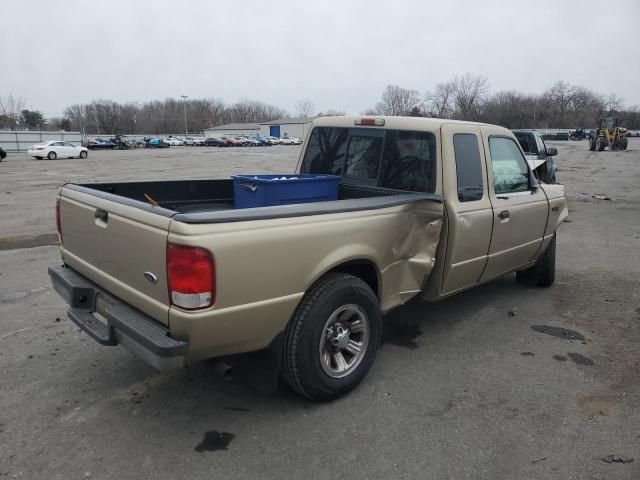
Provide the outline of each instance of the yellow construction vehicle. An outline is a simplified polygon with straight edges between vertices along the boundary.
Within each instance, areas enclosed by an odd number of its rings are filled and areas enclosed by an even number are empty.
[[[590,138],[589,150],[594,151],[603,151],[607,146],[611,150],[626,150],[628,141],[626,137],[627,129],[619,126],[619,119],[614,117],[610,117],[606,118],[600,119],[600,126],[596,131],[594,136]]]

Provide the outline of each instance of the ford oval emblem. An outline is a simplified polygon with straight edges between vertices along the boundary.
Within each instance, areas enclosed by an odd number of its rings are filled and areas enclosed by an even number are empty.
[[[144,272],[143,276],[144,276],[145,279],[151,283],[156,284],[158,281],[158,279],[153,273],[149,272]]]

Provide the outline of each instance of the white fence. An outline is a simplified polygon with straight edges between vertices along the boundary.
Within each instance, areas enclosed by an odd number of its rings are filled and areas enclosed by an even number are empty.
[[[15,152],[26,151],[31,146],[35,144],[47,141],[53,141],[62,140],[77,144],[81,144],[83,139],[81,132],[60,132],[38,131],[0,131],[0,147],[9,152]]]

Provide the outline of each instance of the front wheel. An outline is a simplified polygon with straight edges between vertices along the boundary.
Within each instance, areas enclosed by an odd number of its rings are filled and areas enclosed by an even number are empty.
[[[354,389],[367,374],[375,359],[377,347],[380,343],[382,315],[377,297],[367,283],[352,275],[336,273],[325,276],[303,298],[286,330],[283,351],[282,376],[293,390],[315,401],[326,401],[336,399]]]
[[[57,158],[57,154],[54,152],[52,151],[48,153],[47,158],[50,160],[55,160]]]
[[[535,265],[525,270],[516,272],[516,281],[523,284],[532,286],[547,287],[552,286],[555,281],[556,249],[556,234],[554,234],[549,244],[543,254],[537,261]]]
[[[621,139],[620,137],[619,145],[621,150],[626,150],[628,145],[628,141],[626,137],[622,137]]]
[[[81,151],[80,154],[80,158],[82,159],[86,159],[87,157],[87,152],[85,151]]]

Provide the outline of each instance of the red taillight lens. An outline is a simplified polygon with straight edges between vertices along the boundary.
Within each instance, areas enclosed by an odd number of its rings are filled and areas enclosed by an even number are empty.
[[[215,301],[215,270],[213,257],[209,251],[202,248],[171,244],[167,245],[167,275],[170,300],[172,304],[185,309],[198,309],[210,307]]]
[[[61,226],[60,205],[60,201],[58,198],[56,201],[55,209],[56,229],[57,231],[60,244],[62,244],[62,233]]]

